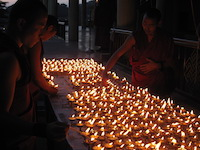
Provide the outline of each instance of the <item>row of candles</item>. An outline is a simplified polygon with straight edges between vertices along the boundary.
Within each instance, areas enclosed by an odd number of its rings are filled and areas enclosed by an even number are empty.
[[[92,59],[60,60],[45,60],[43,64],[43,71],[48,72],[54,72],[56,67],[56,72],[64,72],[69,78],[74,87],[75,91],[67,95],[67,98],[70,102],[76,113],[72,115],[69,119],[79,127],[80,127],[80,132],[85,138],[85,142],[90,145],[92,149],[97,150],[113,149],[120,150],[130,149],[132,150],[136,149],[147,150],[152,149],[169,150],[185,150],[189,149],[194,150],[200,149],[200,118],[195,115],[193,111],[188,111],[183,107],[174,104],[172,100],[168,99],[166,100],[150,94],[147,89],[143,89],[139,87],[135,87],[128,82],[125,78],[121,79],[113,72],[108,72],[109,78],[106,86],[101,85],[102,78],[101,77],[101,73],[104,69],[103,65],[96,62]]]
[[[54,76],[51,75],[44,71],[43,74],[44,78],[47,80],[49,85],[55,88],[58,88],[58,84],[55,84],[54,80]]]

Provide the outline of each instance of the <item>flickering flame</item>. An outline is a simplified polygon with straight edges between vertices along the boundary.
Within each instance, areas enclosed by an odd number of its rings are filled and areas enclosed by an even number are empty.
[[[199,123],[200,121],[200,114],[197,118],[193,111],[186,111],[184,107],[176,106],[170,98],[163,100],[156,96],[150,94],[147,89],[143,89],[139,87],[135,87],[132,85],[124,78],[120,80],[116,73],[111,71],[107,73],[108,77],[107,84],[106,86],[101,86],[102,77],[101,76],[101,72],[106,68],[101,64],[99,64],[92,59],[78,59],[68,60],[64,59],[56,60],[57,59],[50,60],[44,59],[43,64],[43,71],[45,76],[50,80],[49,83],[56,87],[55,83],[53,82],[54,78],[47,73],[58,72],[63,72],[67,74],[69,82],[74,86],[74,92],[71,92],[66,96],[72,105],[77,114],[72,116],[71,117],[82,121],[77,121],[84,127],[88,127],[85,131],[86,135],[86,139],[88,139],[94,143],[106,143],[107,148],[115,146],[114,140],[119,141],[118,146],[122,149],[134,148],[134,146],[139,146],[148,149],[169,149],[169,145],[164,141],[169,140],[172,149],[182,149],[198,149],[199,145],[194,142],[200,140],[198,135],[200,131]],[[97,144],[96,148],[103,148],[106,146]],[[145,141],[141,140],[137,141],[139,137],[146,140]],[[110,141],[102,141],[108,138]],[[129,135],[134,135],[129,139]],[[178,144],[180,140],[182,145]],[[150,136],[147,140],[146,136]],[[113,141],[111,146],[111,141]]]

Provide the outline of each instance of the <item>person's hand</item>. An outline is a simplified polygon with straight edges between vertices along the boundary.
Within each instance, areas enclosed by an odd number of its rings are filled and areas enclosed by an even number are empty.
[[[148,62],[148,63],[141,65],[140,66],[140,70],[145,74],[146,74],[154,70],[156,70],[160,69],[161,65],[160,67],[160,64],[155,62],[150,59],[146,58],[146,59]]]
[[[57,95],[58,91],[58,89],[53,87],[50,87],[48,91],[49,94],[53,96],[53,95]]]
[[[59,122],[51,122],[53,123],[49,123],[47,126],[46,130],[46,134],[48,139],[54,140],[59,142],[65,140],[66,138],[66,133],[67,133],[69,129],[69,125],[65,124],[67,123]]]
[[[106,86],[107,85],[108,75],[106,71],[103,71],[102,74],[102,80],[101,84],[102,86]]]

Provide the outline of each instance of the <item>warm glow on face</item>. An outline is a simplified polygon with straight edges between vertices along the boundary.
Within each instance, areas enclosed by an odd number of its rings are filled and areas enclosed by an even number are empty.
[[[156,21],[150,18],[149,18],[145,15],[143,18],[142,25],[143,29],[147,36],[153,36],[156,30],[157,26],[157,25]]]

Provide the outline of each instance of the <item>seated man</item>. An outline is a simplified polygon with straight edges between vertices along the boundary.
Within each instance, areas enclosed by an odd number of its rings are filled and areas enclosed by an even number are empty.
[[[120,57],[125,53],[129,51],[131,52],[130,61],[132,68],[132,85],[137,86],[144,88],[148,88],[150,92],[155,95],[165,96],[169,96],[169,95],[173,90],[175,86],[174,75],[175,74],[174,53],[173,39],[167,34],[158,27],[160,21],[161,15],[160,11],[154,8],[152,8],[147,10],[144,14],[142,22],[142,29],[128,37],[121,47],[114,53],[108,61],[106,65],[105,71],[103,73],[103,83],[105,83],[107,76],[107,71],[111,69],[115,64]]]

